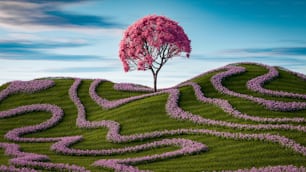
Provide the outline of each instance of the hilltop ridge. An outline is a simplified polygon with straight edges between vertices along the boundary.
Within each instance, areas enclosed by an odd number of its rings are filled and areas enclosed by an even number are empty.
[[[153,92],[151,88],[145,86],[128,83],[115,83],[103,79],[87,80],[76,78],[46,78],[30,81],[15,81],[0,86],[0,170],[18,171],[22,169],[27,170],[37,170],[98,171],[104,170],[127,171],[151,170],[156,171],[201,171],[250,169],[259,170],[290,170],[305,171],[306,151],[306,141],[305,137],[306,127],[306,75],[258,63],[236,63],[203,73],[173,87]]]

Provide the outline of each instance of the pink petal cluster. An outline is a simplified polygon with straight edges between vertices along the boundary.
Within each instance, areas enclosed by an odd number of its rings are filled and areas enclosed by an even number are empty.
[[[190,42],[182,27],[178,25],[178,23],[166,17],[162,16],[153,15],[149,15],[135,22],[135,23],[128,27],[124,34],[123,38],[120,43],[119,54],[120,60],[122,61],[125,72],[136,69],[139,70],[145,70],[151,67],[153,62],[157,60],[157,58],[171,58],[174,56],[178,55],[182,52],[186,52],[188,58],[191,51]]]

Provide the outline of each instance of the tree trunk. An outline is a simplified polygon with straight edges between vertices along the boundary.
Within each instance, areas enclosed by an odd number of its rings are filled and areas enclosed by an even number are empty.
[[[154,85],[154,92],[158,91],[157,90],[157,72],[155,75],[153,72]]]

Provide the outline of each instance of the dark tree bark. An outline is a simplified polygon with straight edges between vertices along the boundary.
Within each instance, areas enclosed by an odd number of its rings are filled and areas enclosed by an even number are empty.
[[[154,92],[158,91],[157,90],[157,74],[154,75],[153,73],[154,85]]]

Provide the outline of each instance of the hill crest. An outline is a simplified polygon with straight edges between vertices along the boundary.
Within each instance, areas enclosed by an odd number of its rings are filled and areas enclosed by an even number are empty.
[[[14,166],[1,165],[3,169],[7,168],[18,169],[18,165],[26,168],[61,169],[76,171],[85,171],[89,168],[95,169],[100,167],[118,170],[135,171],[147,168],[143,166],[137,167],[132,164],[140,164],[147,162],[164,161],[171,158],[189,156],[193,157],[199,154],[210,154],[209,146],[200,141],[182,138],[166,138],[183,135],[196,135],[216,137],[221,139],[246,140],[262,141],[276,144],[287,148],[296,153],[301,160],[305,159],[306,153],[305,145],[306,139],[298,140],[296,135],[279,135],[267,132],[273,130],[291,133],[293,131],[304,135],[306,130],[305,124],[306,94],[302,83],[294,93],[280,90],[267,89],[263,86],[280,76],[277,69],[266,65],[250,63],[240,63],[230,65],[202,74],[176,86],[153,93],[150,88],[132,84],[118,84],[99,79],[85,81],[81,79],[67,79],[70,81],[60,79],[56,80],[44,79],[25,82],[15,81],[5,88],[0,89],[0,119],[13,118],[17,115],[38,111],[45,111],[52,114],[51,118],[40,124],[8,130],[3,137],[15,143],[7,143],[1,140],[0,147],[7,151],[11,149],[16,150],[9,155],[16,157],[9,160]],[[68,165],[64,163],[45,162],[41,160],[49,158],[42,154],[30,154],[21,151],[18,146],[18,142],[33,143],[52,143],[50,150],[58,156],[62,158],[68,155],[78,159],[79,155],[90,157],[123,154],[172,146],[181,148],[134,158],[129,157],[117,159],[111,158],[96,160],[84,165]],[[83,142],[83,135],[66,135],[59,137],[44,137],[40,136],[32,137],[22,137],[29,134],[62,127],[62,123],[74,124],[66,119],[70,115],[74,120],[77,128],[82,130],[81,134],[86,134],[86,129],[107,128],[106,139],[112,146],[117,147],[116,143],[126,143],[128,146],[131,142],[135,145],[109,149],[105,148],[98,149],[82,147],[78,148],[73,148],[75,144]],[[47,94],[49,89],[55,91],[59,89],[57,83],[70,85],[67,97],[74,103],[63,109],[57,98],[54,104],[40,103],[23,105],[12,109],[8,108],[15,97],[19,94],[29,93],[34,95]],[[123,132],[127,125],[125,120],[129,120],[130,115],[135,114],[138,119],[134,119],[134,122],[142,120],[146,123],[150,122],[138,116],[144,111],[149,114],[150,110],[159,113],[162,119],[170,118],[174,126],[164,130],[155,125],[152,130],[144,127],[145,132],[127,134]],[[247,81],[246,86],[248,90],[252,90],[254,96],[227,87],[234,87],[227,83],[228,78],[234,78],[248,72],[247,68],[257,68],[262,69],[261,74]],[[235,107],[234,99],[239,99],[246,101],[264,112],[269,112],[272,116],[258,115],[245,113],[240,107]],[[298,160],[290,160],[291,164],[279,166],[269,166],[263,165],[253,168],[265,170],[274,169],[301,170],[305,169]],[[294,78],[300,83],[306,82],[305,75],[292,72],[282,71]],[[217,97],[212,96],[210,92],[203,90],[207,83],[200,80],[209,81],[216,93]],[[118,118],[110,115],[108,111],[127,116],[117,120],[122,122],[118,122],[107,118]],[[210,115],[223,114],[228,120],[214,119]],[[140,109],[138,103],[148,108],[156,106],[161,109]],[[203,112],[213,108],[216,112],[206,116]],[[88,96],[82,90],[88,81]],[[193,112],[197,110],[191,106],[201,107],[200,115]],[[102,109],[96,115],[92,106]],[[264,133],[245,133],[244,130],[251,131],[259,131]],[[139,126],[134,127],[135,131],[143,129]],[[200,128],[187,127],[195,124]],[[189,105],[183,105],[187,102],[196,102]],[[277,100],[271,99],[265,97],[277,97]],[[76,113],[70,109],[76,106]],[[40,101],[52,101],[47,98]],[[246,168],[238,166],[232,169]],[[289,115],[294,111],[296,116]],[[179,125],[186,126],[182,129]],[[97,105],[91,105],[90,101]],[[49,135],[55,135],[52,131]],[[224,166],[222,170],[228,170]],[[165,102],[163,111],[163,105],[162,101]],[[131,109],[137,108],[136,112]],[[31,96],[24,99],[29,100]],[[117,92],[118,96],[112,93]],[[143,140],[148,143],[141,143]],[[214,130],[215,126],[219,129]],[[152,105],[159,102],[160,104]]]

